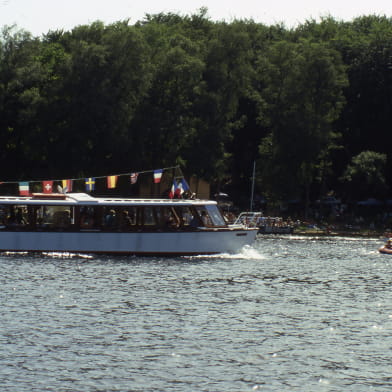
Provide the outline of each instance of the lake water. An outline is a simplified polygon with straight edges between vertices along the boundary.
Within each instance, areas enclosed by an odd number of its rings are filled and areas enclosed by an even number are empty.
[[[378,254],[381,239],[282,237],[260,237],[254,246],[236,255],[221,255],[212,257],[156,258],[84,256],[80,255],[0,255],[0,380],[2,392],[61,391],[75,392],[102,391],[190,391],[194,392],[273,391],[279,392],[308,391],[392,391],[392,256]]]

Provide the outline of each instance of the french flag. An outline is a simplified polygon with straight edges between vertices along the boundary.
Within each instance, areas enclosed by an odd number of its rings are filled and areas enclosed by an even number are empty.
[[[181,180],[181,184],[183,192],[189,191],[190,189],[188,184],[186,180],[184,179],[186,178],[182,178]]]
[[[175,190],[175,196],[179,198],[182,198],[183,193],[189,190],[190,189],[185,179],[183,177],[180,182],[177,184],[177,188]]]
[[[19,192],[20,196],[29,196],[29,183],[27,182],[19,182]]]
[[[181,198],[183,193],[184,193],[184,191],[183,187],[182,182],[179,182],[175,191],[175,195],[177,198]]]
[[[159,170],[154,170],[154,183],[160,183],[163,172],[163,170],[161,169],[157,169]]]
[[[176,194],[177,196],[178,186],[178,185],[175,179],[173,179],[173,183],[171,189],[169,193],[169,198],[172,199],[173,199]]]

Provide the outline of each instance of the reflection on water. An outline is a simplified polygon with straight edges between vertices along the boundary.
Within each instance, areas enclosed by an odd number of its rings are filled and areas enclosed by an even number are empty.
[[[149,258],[56,254],[34,255],[6,254],[0,255],[1,311],[0,348],[0,378],[3,392],[44,391],[281,391],[390,391],[392,387],[390,371],[390,358],[392,323],[392,256],[378,254],[382,241],[375,239],[284,237],[259,238],[256,244],[235,255],[165,258]]]

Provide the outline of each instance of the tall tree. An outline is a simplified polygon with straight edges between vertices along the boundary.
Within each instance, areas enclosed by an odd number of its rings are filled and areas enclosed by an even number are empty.
[[[86,172],[91,166],[104,173],[123,169],[125,159],[129,159],[130,124],[140,102],[147,92],[151,76],[149,61],[149,52],[141,35],[134,27],[128,26],[127,22],[119,22],[105,27],[101,22],[96,22],[88,26],[79,26],[69,33],[62,34],[56,39],[66,50],[70,57],[68,72],[63,75],[62,107],[63,121],[52,150],[52,159],[66,151],[68,156],[73,158],[69,161],[69,170],[73,173],[80,171]]]
[[[386,195],[387,187],[385,176],[385,171],[387,158],[386,154],[384,154],[372,151],[363,151],[352,158],[343,175],[342,180],[346,186],[346,197],[350,200],[365,198],[370,196],[383,198]]]
[[[35,155],[34,150],[36,143],[31,144],[32,138],[40,132],[39,117],[39,110],[42,104],[41,87],[46,80],[47,74],[37,57],[41,50],[41,45],[40,41],[27,32],[11,27],[4,27],[0,39],[0,142],[2,146],[0,159],[4,162],[0,170],[2,178],[21,178],[32,175],[31,164]]]
[[[207,178],[214,179],[218,185],[228,174],[229,155],[227,149],[228,143],[232,140],[233,132],[239,125],[236,116],[241,97],[245,95],[249,88],[251,81],[252,68],[250,63],[251,53],[251,42],[247,33],[240,22],[234,22],[231,26],[221,23],[215,25],[207,45],[206,66],[203,77],[204,81],[200,96],[197,102],[197,115],[200,120],[200,124],[194,145],[188,147],[189,162],[191,166],[199,169],[199,173]]]
[[[344,67],[338,53],[321,43],[316,43],[304,40],[298,43],[279,42],[273,45],[267,55],[260,62],[260,72],[267,88],[262,92],[268,105],[265,114],[266,123],[271,131],[271,135],[264,139],[260,150],[263,158],[262,169],[263,178],[270,187],[270,193],[279,198],[288,198],[303,197],[308,204],[310,200],[310,191],[317,174],[317,170],[322,154],[333,140],[334,134],[332,124],[337,119],[344,102],[342,91],[343,87],[347,84]]]

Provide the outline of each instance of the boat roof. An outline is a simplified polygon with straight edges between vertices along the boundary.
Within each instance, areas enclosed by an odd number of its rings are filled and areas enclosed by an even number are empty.
[[[147,198],[124,198],[107,196],[95,197],[85,193],[68,193],[64,194],[58,193],[47,194],[39,193],[34,193],[29,196],[0,196],[0,204],[39,205],[108,205],[112,206],[116,205],[131,206],[145,205],[164,206],[185,206],[216,205],[217,201],[196,199],[169,199]]]

